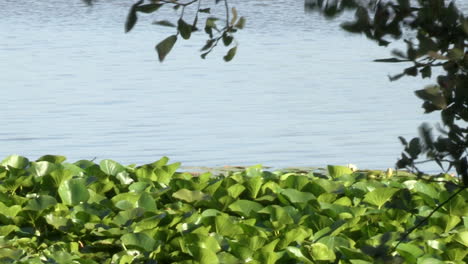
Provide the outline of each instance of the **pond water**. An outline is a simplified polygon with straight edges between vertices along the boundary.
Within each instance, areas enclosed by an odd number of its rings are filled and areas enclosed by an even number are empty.
[[[19,1],[1,0],[0,5],[1,26],[0,35],[0,84],[2,95],[0,107],[0,156],[19,154],[34,159],[44,154],[66,155],[71,162],[81,159],[113,159],[125,164],[153,162],[164,155],[187,166],[209,166],[261,164],[274,167],[311,166],[354,163],[361,168],[392,168],[401,150],[398,136],[417,136],[417,128],[422,121],[436,123],[438,115],[425,115],[413,91],[433,82],[407,78],[391,84],[386,76],[400,72],[402,65],[373,63],[372,59],[389,57],[390,49],[381,48],[361,36],[347,34],[339,29],[339,21],[329,21],[315,14],[305,13],[302,1],[281,0],[231,1],[240,14],[247,17],[247,27],[236,34],[239,44],[237,57],[230,64],[222,61],[223,50],[210,54],[206,60],[200,60],[198,50],[204,43],[205,36],[201,32],[192,40],[178,42],[163,64],[157,61],[154,45],[172,33],[174,29],[150,25],[153,20],[174,17],[173,11],[161,9],[156,16],[140,16],[138,25],[129,33],[124,35],[123,24],[131,1],[99,1],[91,8],[78,0]],[[220,4],[214,12],[223,10]]]

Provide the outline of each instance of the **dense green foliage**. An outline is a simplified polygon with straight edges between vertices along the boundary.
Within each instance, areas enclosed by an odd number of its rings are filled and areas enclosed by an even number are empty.
[[[254,166],[243,171],[217,175],[206,173],[195,176],[186,172],[176,172],[180,164],[168,164],[167,158],[142,166],[124,166],[112,160],[103,160],[99,164],[85,160],[69,163],[65,162],[65,157],[47,155],[33,162],[21,156],[11,156],[0,162],[0,263],[259,263],[347,263],[360,264],[390,261],[385,263],[466,263],[468,242],[468,190],[457,188],[458,181],[447,174],[423,179],[406,172],[353,171],[347,167],[329,166],[328,170],[309,172],[268,172]],[[432,217],[394,249],[404,232],[423,220],[439,204],[444,204]],[[463,190],[447,204],[443,203],[455,190]]]

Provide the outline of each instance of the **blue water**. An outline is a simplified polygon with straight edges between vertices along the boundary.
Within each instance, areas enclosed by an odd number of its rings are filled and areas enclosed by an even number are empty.
[[[0,83],[2,98],[0,105],[0,157],[18,153],[34,159],[44,154],[66,155],[71,162],[81,159],[113,159],[125,164],[152,162],[164,155],[187,166],[208,166],[261,164],[274,167],[311,166],[354,163],[361,168],[392,168],[401,150],[397,136],[415,137],[420,122],[436,123],[438,115],[422,115],[421,101],[412,92],[434,81],[409,78],[390,83],[387,76],[399,72],[404,65],[373,63],[372,59],[388,57],[391,49],[381,48],[361,36],[351,35],[340,30],[338,21],[329,21],[317,15],[304,13],[302,1],[279,0],[231,1],[240,14],[247,17],[247,28],[237,33],[238,53],[232,62],[226,63],[222,60],[225,50],[216,51],[205,60],[199,58],[198,49],[204,44],[205,36],[201,32],[191,40],[178,42],[163,64],[158,63],[154,45],[172,33],[174,29],[151,25],[151,21],[176,17],[171,9],[161,9],[159,14],[142,16],[133,31],[125,35],[123,27],[130,1],[99,1],[91,8],[76,0],[21,1],[1,0],[0,5]],[[220,5],[215,12],[223,11]]]

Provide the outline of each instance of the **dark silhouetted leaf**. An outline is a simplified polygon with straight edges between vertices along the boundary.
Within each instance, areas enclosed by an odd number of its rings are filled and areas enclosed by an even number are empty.
[[[140,5],[144,2],[143,0],[139,0],[139,1],[132,5],[132,6],[129,11],[126,21],[125,26],[125,33],[128,33],[133,28],[137,21],[137,9],[139,5]]]
[[[231,61],[235,55],[237,50],[237,46],[232,48],[228,51],[228,52],[224,57],[223,59],[227,62]]]
[[[152,23],[152,24],[164,26],[171,27],[176,27],[176,25],[171,22],[167,20],[163,20],[159,21],[156,21]]]
[[[161,62],[163,62],[168,53],[170,52],[176,42],[177,38],[176,34],[168,37],[156,45],[156,50],[158,54],[159,60]]]

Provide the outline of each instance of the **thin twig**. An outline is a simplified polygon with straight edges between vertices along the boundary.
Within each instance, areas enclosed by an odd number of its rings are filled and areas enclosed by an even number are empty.
[[[229,12],[228,0],[224,0],[226,11],[226,27],[229,28],[230,24],[229,26],[230,21]]]
[[[453,194],[446,200],[442,203],[437,206],[431,213],[422,220],[415,226],[409,229],[400,239],[396,245],[392,248],[391,252],[394,252],[400,244],[404,240],[416,229],[418,228],[423,224],[437,211],[443,206],[446,204],[457,195],[461,192],[467,188],[466,186],[462,188],[461,188],[456,192]]]

